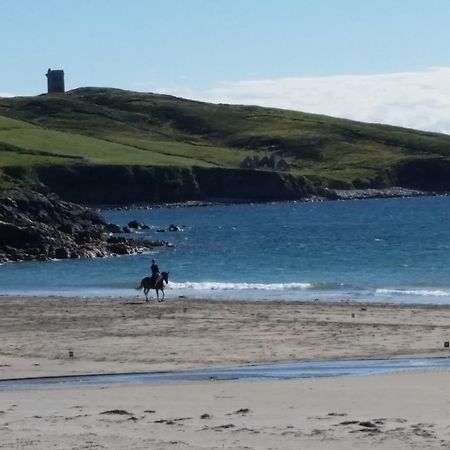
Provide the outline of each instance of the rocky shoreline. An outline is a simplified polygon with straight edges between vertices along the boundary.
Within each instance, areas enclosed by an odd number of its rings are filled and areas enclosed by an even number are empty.
[[[304,203],[344,200],[358,200],[371,199],[419,197],[436,196],[447,196],[447,193],[438,193],[395,186],[387,188],[345,189],[323,189],[322,195],[310,195],[294,200],[268,200],[260,201],[252,199],[241,199],[227,198],[204,200],[194,200],[181,202],[159,203],[135,203],[124,205],[93,205],[92,208],[98,211],[103,210],[111,210],[115,211],[126,210],[148,210],[162,208],[182,208],[205,207],[220,205],[243,204],[285,202],[306,202]]]
[[[356,200],[382,198],[394,198],[417,197],[447,195],[446,193],[437,193],[407,188],[396,186],[386,188],[348,189],[350,190],[338,189],[332,190],[331,196],[335,198],[329,198],[336,200]]]
[[[24,261],[62,259],[93,258],[137,253],[150,250],[156,247],[168,247],[172,246],[169,242],[162,240],[131,239],[113,234],[114,225],[108,223],[96,212],[89,208],[73,203],[64,201],[52,194],[45,195],[34,191],[22,191],[16,190],[0,196],[0,263]]]

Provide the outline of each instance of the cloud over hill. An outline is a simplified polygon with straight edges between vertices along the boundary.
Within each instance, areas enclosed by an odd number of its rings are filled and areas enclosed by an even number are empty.
[[[425,130],[442,132],[450,134],[450,67],[434,67],[421,71],[371,75],[344,75],[317,77],[291,77],[275,79],[250,80],[235,82],[228,82],[208,90],[198,91],[171,91],[176,95],[187,96],[205,101],[238,104],[249,104],[282,108],[329,115],[367,122],[383,123]]]

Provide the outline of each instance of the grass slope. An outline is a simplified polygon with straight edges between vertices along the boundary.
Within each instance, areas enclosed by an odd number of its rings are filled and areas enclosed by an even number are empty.
[[[363,185],[387,176],[392,168],[401,161],[424,157],[450,157],[450,136],[376,124],[370,124],[292,111],[251,106],[218,105],[180,99],[175,97],[102,88],[81,88],[63,94],[0,99],[0,166],[16,165],[87,164],[121,164],[218,167],[237,167],[246,155],[262,155],[275,152],[292,163],[293,173],[305,176],[315,182],[332,180]]]

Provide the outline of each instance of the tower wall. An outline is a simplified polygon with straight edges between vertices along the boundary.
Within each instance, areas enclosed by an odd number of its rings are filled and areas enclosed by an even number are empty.
[[[48,69],[48,72],[46,73],[47,81],[47,87],[48,93],[64,93],[65,91],[64,74],[64,70],[54,70]]]

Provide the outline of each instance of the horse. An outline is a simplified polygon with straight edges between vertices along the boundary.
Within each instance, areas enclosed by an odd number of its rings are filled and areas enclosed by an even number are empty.
[[[164,291],[164,282],[168,285],[169,272],[161,272],[161,277],[155,286],[154,281],[149,275],[141,280],[140,286],[135,289],[143,289],[147,302],[149,301],[148,296],[150,289],[155,289],[157,296],[157,301],[162,302],[165,296]],[[162,293],[162,299],[159,298],[159,291],[163,292]]]

